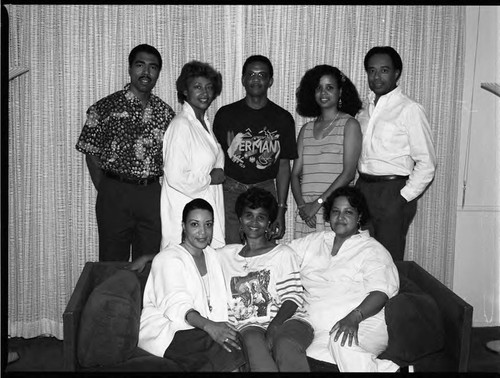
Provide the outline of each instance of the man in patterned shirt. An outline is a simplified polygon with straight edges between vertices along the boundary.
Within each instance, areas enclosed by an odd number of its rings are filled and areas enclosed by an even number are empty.
[[[163,134],[175,114],[171,107],[151,92],[155,85],[162,67],[161,55],[155,48],[144,43],[133,48],[129,55],[129,73],[131,81],[125,88],[98,101],[87,110],[87,119],[75,148],[86,155],[86,161],[93,183],[97,190],[96,214],[99,236],[99,261],[129,261],[131,251],[133,260],[144,254],[156,253],[159,249],[161,237],[160,202],[160,184],[159,179],[163,172],[162,149]]]

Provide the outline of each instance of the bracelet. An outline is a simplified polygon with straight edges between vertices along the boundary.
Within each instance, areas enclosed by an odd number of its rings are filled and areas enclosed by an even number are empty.
[[[363,314],[360,309],[356,308],[357,309],[352,310],[352,312],[358,312],[360,314],[361,318],[362,321],[364,318]]]
[[[287,209],[287,205],[283,203],[279,203],[278,206],[279,208],[283,208]]]

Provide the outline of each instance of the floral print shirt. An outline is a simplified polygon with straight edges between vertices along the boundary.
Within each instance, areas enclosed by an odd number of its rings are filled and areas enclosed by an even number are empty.
[[[147,105],[144,109],[140,101],[129,89],[131,84],[127,84],[123,90],[114,93],[98,101],[87,109],[87,119],[75,148],[82,153],[98,156],[101,160],[101,169],[132,178],[160,177],[163,172],[162,149],[163,135],[175,114],[171,107],[158,97],[152,94]]]

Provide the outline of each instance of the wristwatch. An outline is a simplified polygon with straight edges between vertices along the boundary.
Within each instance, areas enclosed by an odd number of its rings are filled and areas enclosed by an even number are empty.
[[[320,197],[317,199],[317,203],[322,204],[323,204],[324,201],[322,197]]]

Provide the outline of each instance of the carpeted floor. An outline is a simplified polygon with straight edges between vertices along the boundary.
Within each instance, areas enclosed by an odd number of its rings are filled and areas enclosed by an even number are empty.
[[[19,357],[16,361],[9,363],[6,367],[5,372],[34,372],[47,371],[58,372],[63,371],[63,350],[62,341],[52,337],[39,337],[31,339],[15,338],[10,338],[7,343],[9,352],[17,352]],[[479,328],[473,328],[472,333],[471,350],[469,364],[469,372],[500,373],[500,354],[492,352],[485,347],[488,341],[500,339],[500,327],[481,327]]]

